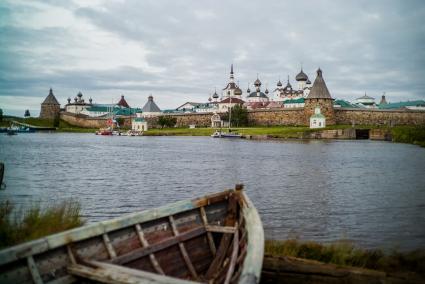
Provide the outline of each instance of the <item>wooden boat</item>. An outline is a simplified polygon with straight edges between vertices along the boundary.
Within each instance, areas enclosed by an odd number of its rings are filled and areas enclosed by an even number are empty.
[[[125,283],[192,283],[197,282],[220,283],[258,283],[263,260],[264,236],[261,220],[254,206],[243,191],[241,186],[237,186],[235,190],[230,190],[196,199],[178,202],[161,208],[135,213],[116,219],[100,222],[42,238],[0,251],[0,283]]]

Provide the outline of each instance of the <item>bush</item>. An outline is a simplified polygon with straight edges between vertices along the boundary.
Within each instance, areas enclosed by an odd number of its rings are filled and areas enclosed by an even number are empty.
[[[162,127],[160,128],[169,127],[174,127],[176,125],[177,119],[175,117],[167,116],[159,116],[158,119],[158,124]]]

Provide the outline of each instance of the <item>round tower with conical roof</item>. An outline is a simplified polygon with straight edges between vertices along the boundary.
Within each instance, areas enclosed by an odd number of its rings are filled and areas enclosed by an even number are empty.
[[[48,96],[45,99],[41,104],[41,108],[39,117],[45,119],[55,119],[59,117],[60,113],[60,104],[54,95],[53,92],[52,88],[50,88]]]
[[[317,71],[317,76],[314,82],[309,94],[305,99],[305,104],[304,108],[305,116],[305,124],[308,125],[310,124],[310,117],[315,114],[315,109],[320,107],[320,113],[325,116],[326,120],[326,125],[335,125],[335,114],[333,106],[333,102],[334,100],[331,96],[325,82],[323,78],[322,70],[319,68]]]

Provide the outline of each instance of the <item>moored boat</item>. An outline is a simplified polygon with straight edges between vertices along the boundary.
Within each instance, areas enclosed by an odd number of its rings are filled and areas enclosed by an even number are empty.
[[[255,208],[240,185],[233,189],[192,200],[182,201],[156,209],[135,213],[116,219],[101,222],[49,236],[0,251],[0,283],[74,283],[92,281],[103,283],[189,283],[198,282],[221,283],[258,283],[263,260],[264,242],[264,234],[260,218]]]
[[[102,128],[98,130],[98,132],[97,130],[95,134],[98,135],[104,135],[106,136],[113,135],[113,131],[109,128]]]
[[[227,132],[215,131],[211,136],[211,137],[216,138],[242,138],[242,135],[238,133],[234,132]]]

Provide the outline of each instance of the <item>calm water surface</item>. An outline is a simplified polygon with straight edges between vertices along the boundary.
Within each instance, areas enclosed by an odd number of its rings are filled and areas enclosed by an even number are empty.
[[[349,239],[364,247],[398,248],[403,249],[425,248],[425,149],[412,145],[366,141],[316,141],[304,142],[296,141],[274,142],[215,139],[207,137],[103,137],[90,134],[49,134],[38,133],[13,136],[0,135],[0,159],[6,163],[5,181],[8,189],[0,192],[0,200],[10,199],[24,206],[34,202],[48,203],[72,197],[81,201],[84,215],[90,222],[102,220],[138,210],[148,209],[171,202],[199,196],[232,187],[237,183],[244,183],[247,192],[259,211],[262,218],[267,238],[281,239],[291,237],[326,242],[341,239]]]

